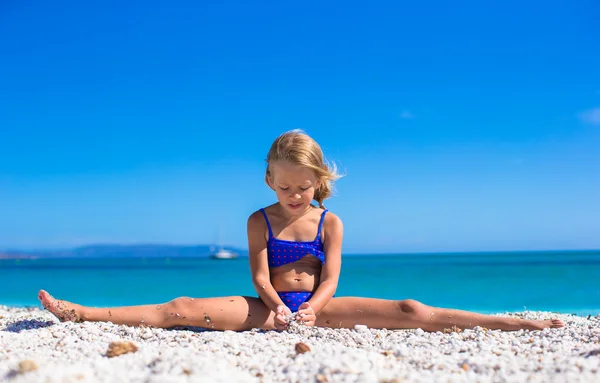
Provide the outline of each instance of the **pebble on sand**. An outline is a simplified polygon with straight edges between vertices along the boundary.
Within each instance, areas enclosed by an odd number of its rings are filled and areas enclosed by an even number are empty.
[[[504,313],[499,315],[532,319],[558,318],[567,324],[564,328],[539,330],[499,331],[479,327],[469,330],[451,329],[430,333],[419,329],[407,330],[386,330],[369,328],[360,325],[349,329],[312,328],[292,321],[287,330],[281,332],[256,329],[242,332],[205,330],[188,328],[166,330],[149,326],[116,325],[110,322],[60,322],[51,313],[34,308],[21,308],[0,306],[0,370],[0,379],[10,379],[11,383],[44,382],[112,382],[153,383],[158,382],[181,383],[195,381],[256,383],[260,381],[291,383],[299,381],[354,383],[373,383],[408,381],[412,383],[447,382],[525,382],[530,383],[553,382],[586,383],[600,380],[600,316],[581,316],[543,312]]]

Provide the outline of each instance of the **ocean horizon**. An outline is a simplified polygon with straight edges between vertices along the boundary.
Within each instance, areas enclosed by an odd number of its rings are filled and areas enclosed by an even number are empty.
[[[136,242],[134,243],[94,243],[76,246],[50,247],[6,247],[0,250],[0,259],[33,258],[139,258],[147,257],[162,258],[176,257],[187,258],[201,258],[208,257],[218,248],[224,248],[236,252],[242,257],[248,257],[248,249],[234,246],[218,246],[207,244],[179,244],[144,242]],[[368,253],[363,251],[343,252],[343,257],[366,256],[448,256],[493,255],[500,255],[513,256],[521,254],[564,254],[587,253],[598,253],[600,249],[589,248],[581,249],[538,249],[480,250],[460,250],[434,251],[428,250],[391,252],[387,251]]]
[[[416,299],[429,305],[491,313],[514,311],[549,311],[581,315],[600,315],[600,250],[549,250],[542,251],[426,253],[354,254],[344,256],[341,276],[336,296],[359,296],[387,299]],[[235,295],[258,296],[252,286],[247,256],[242,256],[233,260],[215,260],[204,257],[140,257],[131,254],[127,257],[0,259],[0,304],[10,306],[38,306],[37,291],[43,288],[59,298],[97,307],[161,303],[180,296],[189,296],[198,298]]]

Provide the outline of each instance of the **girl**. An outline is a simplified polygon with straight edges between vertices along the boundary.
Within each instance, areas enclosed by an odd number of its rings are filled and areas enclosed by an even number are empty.
[[[144,324],[156,327],[193,326],[219,330],[286,329],[294,311],[293,318],[308,326],[319,326],[335,328],[352,328],[358,324],[374,328],[400,329],[419,328],[428,331],[438,331],[455,326],[462,329],[478,326],[506,330],[555,328],[565,326],[560,320],[532,320],[486,315],[463,311],[431,307],[414,300],[390,300],[350,297],[334,297],[340,272],[343,229],[342,220],[323,207],[323,201],[330,196],[332,184],[339,176],[326,163],[319,145],[310,137],[301,131],[295,130],[283,134],[274,141],[267,155],[266,183],[275,193],[278,202],[252,213],[247,222],[249,257],[253,283],[260,298],[241,296],[199,299],[180,297],[164,304],[109,308],[93,308],[55,299],[42,289],[38,296],[42,305],[62,321],[109,321],[116,324],[137,325]],[[311,204],[314,199],[319,207]]]

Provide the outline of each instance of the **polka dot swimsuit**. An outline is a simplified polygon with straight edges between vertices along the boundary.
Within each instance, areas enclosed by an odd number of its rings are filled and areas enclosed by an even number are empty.
[[[301,242],[281,240],[274,237],[270,224],[264,209],[260,209],[265,219],[269,233],[269,238],[267,246],[268,263],[269,267],[278,267],[295,262],[307,255],[312,255],[320,260],[323,265],[325,262],[325,255],[323,251],[323,246],[321,238],[321,232],[323,223],[327,210],[323,211],[319,224],[316,238],[312,241],[306,242]],[[309,292],[286,291],[284,292],[277,292],[279,296],[287,307],[293,312],[297,312],[301,304],[307,301],[312,297],[313,293]]]
[[[317,258],[324,264],[325,262],[325,256],[323,250],[323,245],[321,239],[321,232],[323,223],[327,210],[323,211],[319,224],[316,238],[312,241],[306,242],[297,242],[278,239],[274,237],[270,224],[264,209],[260,209],[266,220],[269,233],[269,238],[267,246],[268,254],[268,263],[269,267],[276,267],[295,262],[307,255],[311,255]]]

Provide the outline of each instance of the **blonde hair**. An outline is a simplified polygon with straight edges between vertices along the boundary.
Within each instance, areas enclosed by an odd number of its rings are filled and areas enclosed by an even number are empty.
[[[313,170],[320,182],[320,186],[315,191],[314,200],[318,201],[319,207],[324,208],[323,201],[331,196],[334,182],[342,176],[337,173],[335,164],[328,165],[319,144],[302,130],[296,129],[281,134],[273,143],[266,158],[267,166],[266,171],[265,180],[269,185],[269,179],[272,175],[269,164],[275,161],[284,161]]]

